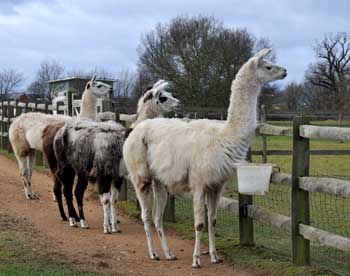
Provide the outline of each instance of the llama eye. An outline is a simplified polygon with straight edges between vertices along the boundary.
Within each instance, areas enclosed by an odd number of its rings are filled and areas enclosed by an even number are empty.
[[[273,68],[270,66],[266,66],[264,67],[268,70],[271,70]]]
[[[160,95],[159,100],[162,104],[163,103],[166,101],[167,101],[167,97],[161,96]]]
[[[101,85],[97,85],[97,88],[101,88],[103,86]]]

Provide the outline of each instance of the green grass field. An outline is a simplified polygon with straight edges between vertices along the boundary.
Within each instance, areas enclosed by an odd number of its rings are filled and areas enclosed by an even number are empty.
[[[342,178],[350,179],[350,156],[345,155],[343,156],[311,156],[310,161],[310,176],[317,176],[340,177]],[[310,140],[310,146],[311,150],[350,150],[350,142],[342,142],[331,140]],[[267,150],[292,150],[292,137],[278,136],[267,136]],[[268,162],[277,164],[281,169],[284,172],[290,173],[292,168],[291,164],[292,160],[291,156],[279,156],[276,155],[272,156],[268,156]],[[261,137],[256,137],[252,145],[252,150],[261,150],[262,146],[262,141]],[[253,162],[262,162],[261,156],[253,156]]]
[[[45,245],[41,243],[38,234],[32,229],[26,226],[26,221],[18,221],[0,213],[0,276],[55,276],[86,276],[91,275],[98,276],[107,275],[94,272],[82,271],[75,268],[66,260],[64,256],[58,254],[48,253]]]

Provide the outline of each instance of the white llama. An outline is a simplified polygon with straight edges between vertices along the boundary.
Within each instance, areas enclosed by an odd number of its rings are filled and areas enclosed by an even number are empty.
[[[243,161],[245,157],[256,127],[256,115],[257,101],[262,85],[274,80],[283,79],[287,74],[285,69],[264,59],[271,50],[263,49],[244,64],[232,82],[230,104],[226,123],[206,120],[198,120],[187,123],[177,119],[156,119],[142,121],[131,133],[124,144],[123,153],[124,159],[142,209],[142,217],[146,234],[150,257],[152,259],[159,259],[153,243],[151,227],[151,206],[150,192],[153,186],[154,199],[153,220],[166,258],[170,260],[176,259],[170,250],[163,230],[162,219],[167,199],[167,193],[192,193],[193,197],[195,236],[196,235],[192,266],[196,268],[200,267],[200,241],[204,225],[205,201],[208,208],[208,228],[211,263],[220,262],[215,245],[215,227],[218,202],[225,182],[234,175],[235,163]]]
[[[36,195],[32,192],[31,185],[32,169],[35,157],[35,150],[43,151],[42,133],[47,125],[60,121],[68,122],[72,119],[71,117],[62,115],[54,115],[29,112],[31,113],[25,113],[16,118],[11,125],[9,131],[9,138],[20,168],[20,173],[23,180],[26,199],[34,199]],[[96,76],[94,76],[87,84],[85,88],[82,100],[82,111],[79,117],[83,117],[85,116],[91,119],[96,119],[96,97],[107,94],[112,88],[111,86],[101,82],[95,81]]]

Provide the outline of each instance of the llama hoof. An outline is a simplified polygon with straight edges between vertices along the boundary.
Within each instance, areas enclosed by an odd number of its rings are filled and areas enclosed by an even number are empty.
[[[192,264],[192,267],[197,269],[200,268],[200,263],[198,262],[196,262]]]
[[[68,218],[66,217],[62,217],[62,221],[66,222],[67,220],[68,222]]]
[[[223,260],[218,257],[214,258],[211,258],[211,262],[214,264],[218,264],[223,262]]]
[[[111,234],[112,232],[110,226],[104,226],[104,234]]]
[[[39,199],[38,195],[37,195],[33,193],[30,193],[26,194],[26,199],[31,200]]]
[[[175,257],[172,253],[168,253],[170,254],[167,256],[167,260],[172,261],[176,261],[177,260],[176,255]]]
[[[77,227],[77,225],[75,223],[75,218],[70,217],[69,220],[69,226],[72,227]]]
[[[80,220],[80,227],[83,229],[88,229],[89,227],[86,222],[85,220]]]
[[[158,260],[156,261],[160,260],[160,257],[156,254],[158,253],[152,252],[151,251],[150,258],[153,260]]]
[[[195,268],[200,268],[200,261],[199,257],[194,257],[193,260],[192,267]]]
[[[32,192],[30,195],[31,199],[39,199],[39,195],[36,193]]]
[[[119,229],[112,229],[112,233],[121,233],[121,230]]]

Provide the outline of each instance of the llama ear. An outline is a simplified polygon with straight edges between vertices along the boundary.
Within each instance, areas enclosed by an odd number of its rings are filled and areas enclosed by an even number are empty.
[[[86,86],[86,89],[90,89],[91,87],[91,82],[89,81]]]
[[[149,86],[143,91],[142,95],[145,95],[147,91],[151,90],[153,87],[151,86]]]
[[[152,99],[153,97],[153,93],[148,93],[150,94],[145,94],[144,97],[143,102],[145,103],[147,101]]]
[[[93,83],[96,79],[96,75],[93,75],[90,81],[91,83],[92,85]]]
[[[266,48],[264,49],[263,49],[256,54],[255,56],[258,60],[258,64],[259,63],[273,50],[270,48]]]
[[[153,85],[153,89],[157,91],[164,90],[166,86],[167,87],[168,86],[168,82],[164,80],[160,80],[158,81]]]

